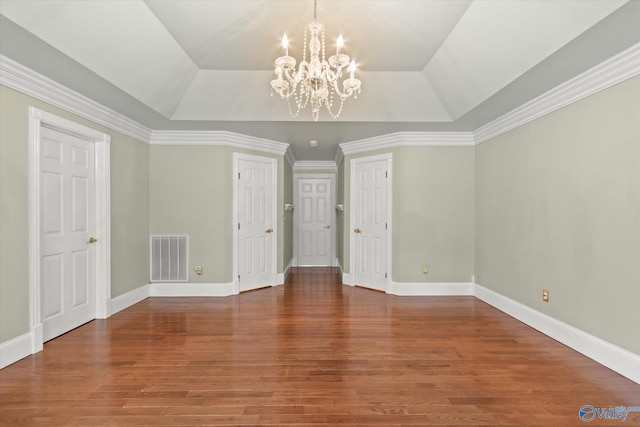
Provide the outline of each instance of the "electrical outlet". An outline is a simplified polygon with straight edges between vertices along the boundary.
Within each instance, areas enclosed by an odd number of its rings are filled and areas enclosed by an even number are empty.
[[[426,263],[422,265],[422,273],[426,275],[427,274],[429,273],[429,268],[428,263],[427,265]]]
[[[542,294],[542,298],[544,302],[549,302],[549,291],[545,289],[543,289]]]

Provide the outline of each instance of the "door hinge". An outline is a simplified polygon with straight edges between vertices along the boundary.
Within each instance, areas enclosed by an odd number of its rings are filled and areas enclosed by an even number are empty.
[[[385,280],[387,277],[387,273],[385,273]]]
[[[385,223],[385,229],[388,229],[388,225],[389,224]]]
[[[240,223],[238,223],[238,230],[240,230]]]
[[[238,178],[239,180],[241,175],[239,171],[238,176]]]
[[[238,275],[238,279],[240,282],[240,275]]]
[[[385,178],[388,178],[388,171],[385,171]]]

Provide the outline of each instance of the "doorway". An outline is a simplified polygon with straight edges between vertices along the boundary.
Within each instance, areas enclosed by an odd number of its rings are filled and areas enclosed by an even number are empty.
[[[110,314],[110,206],[109,136],[79,124],[32,107],[29,109],[30,121],[30,265],[32,354],[43,349],[43,343],[96,318],[107,318]]]
[[[351,194],[350,203],[351,207],[350,224],[352,228],[350,242],[351,279],[354,284],[369,288],[386,292],[390,281],[391,265],[390,237],[391,233],[391,174],[392,154],[374,156],[351,159],[351,169],[350,184]]]
[[[335,174],[295,174],[294,179],[294,198],[296,207],[294,213],[294,249],[295,259],[294,266],[335,266]]]
[[[276,211],[277,181],[277,163],[276,159],[238,153],[234,153],[234,273],[235,293],[264,287],[276,285],[277,237],[277,215]]]

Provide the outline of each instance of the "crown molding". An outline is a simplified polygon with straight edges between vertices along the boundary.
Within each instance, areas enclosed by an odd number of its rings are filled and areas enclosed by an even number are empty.
[[[0,55],[0,84],[28,95],[98,124],[109,128],[140,141],[148,143],[151,133],[150,129],[127,117],[87,97],[72,90],[65,86],[26,67],[3,55]]]
[[[337,167],[339,167],[342,162],[344,158],[344,155],[341,147],[339,146],[338,146],[335,154],[334,161]]]
[[[552,112],[640,74],[640,42],[626,50],[599,64],[530,101],[489,123],[477,129],[473,132],[476,144],[482,143]]]
[[[291,146],[289,145],[285,153],[285,158],[291,167],[292,168],[293,168],[296,162]]]
[[[471,132],[398,132],[340,144],[333,162],[328,162],[333,170],[342,162],[344,155],[398,147],[459,146],[473,146],[489,140],[552,112],[640,74],[640,42],[626,50],[500,117]],[[154,131],[135,121],[26,67],[5,56],[0,54],[0,84],[28,95],[98,124],[112,129],[142,142],[163,145],[224,145],[283,155],[293,168],[298,164],[288,144],[280,142],[224,131]],[[302,162],[297,168],[302,170],[307,167]]]
[[[337,171],[337,166],[334,161],[296,161],[293,167],[293,171],[312,170],[328,170]]]
[[[473,146],[475,142],[472,132],[397,132],[395,133],[344,143],[339,145],[344,155],[383,149],[398,147],[440,147],[463,146]]]
[[[200,145],[227,146],[257,151],[285,156],[289,144],[235,133],[226,131],[151,131],[150,145]]]

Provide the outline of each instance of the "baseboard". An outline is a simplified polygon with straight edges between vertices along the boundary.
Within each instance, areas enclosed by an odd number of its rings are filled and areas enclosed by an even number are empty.
[[[284,273],[278,275],[280,280],[280,275],[281,277],[282,275],[281,280],[278,281],[278,284],[284,284],[286,281],[291,271],[293,264],[293,258],[292,258],[285,269]]]
[[[401,296],[473,296],[473,284],[465,282],[397,282],[391,281],[390,286],[386,293]]]
[[[151,285],[147,284],[121,295],[111,299],[111,315],[112,315],[129,307],[149,297],[150,295],[150,286]]]
[[[343,271],[342,276],[342,282],[344,285],[355,286],[355,283],[352,282],[351,277],[349,273],[344,273]]]
[[[12,364],[32,354],[32,333],[29,332],[7,341],[0,344],[0,369]]]
[[[473,290],[475,297],[491,305],[501,311],[588,357],[635,382],[640,384],[640,356],[547,315],[475,283]]]
[[[234,287],[232,282],[226,283],[153,283],[149,284],[149,297],[179,297],[202,296],[212,296],[221,297],[234,295]]]
[[[341,277],[341,281],[342,281],[344,274],[341,264],[338,258],[335,259],[335,264],[338,269],[339,272]]]

